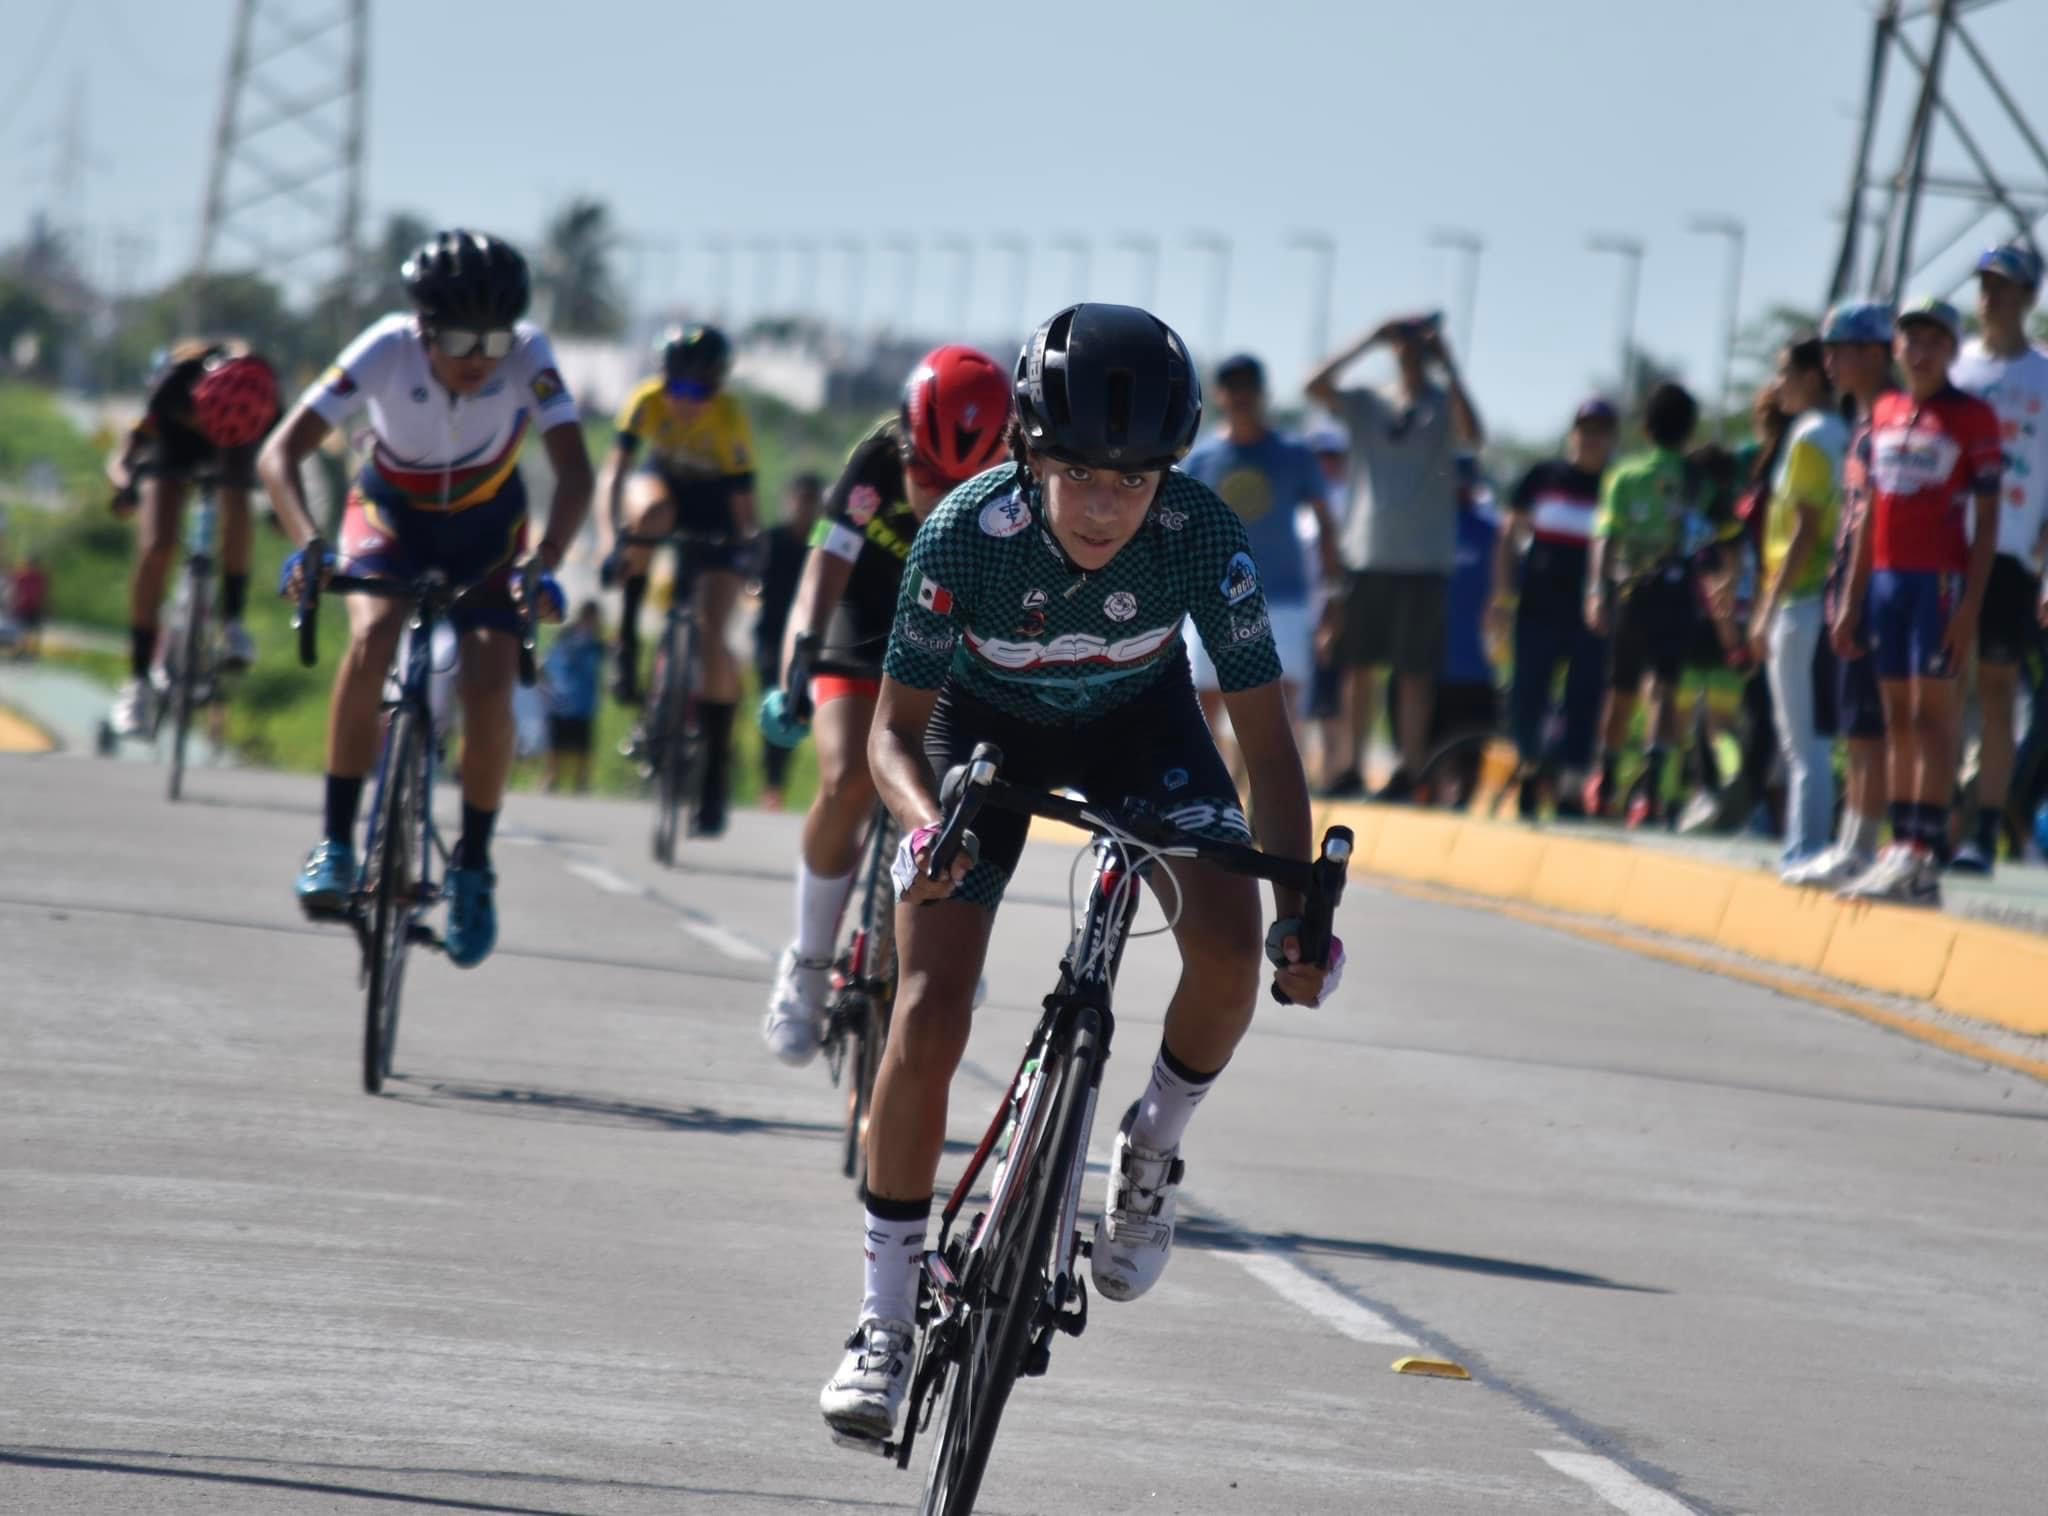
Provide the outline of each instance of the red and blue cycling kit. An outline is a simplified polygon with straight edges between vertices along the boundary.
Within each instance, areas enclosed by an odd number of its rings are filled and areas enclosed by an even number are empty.
[[[1951,677],[1956,671],[1944,648],[1949,622],[1960,600],[1969,551],[1965,515],[1973,498],[1998,491],[2003,458],[1996,414],[1983,402],[1949,385],[1924,401],[1899,391],[1879,397],[1870,417],[1868,450],[1873,567],[1869,600],[1871,633],[1879,678]]]

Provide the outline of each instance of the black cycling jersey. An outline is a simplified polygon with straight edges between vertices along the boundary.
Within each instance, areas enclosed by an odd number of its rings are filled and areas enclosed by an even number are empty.
[[[919,519],[909,504],[901,451],[900,423],[892,417],[873,428],[854,448],[827,497],[824,512],[811,537],[811,547],[852,564],[852,575],[829,619],[816,665],[820,672],[878,678],[896,613],[904,566],[919,527]]]
[[[1582,615],[1590,535],[1599,504],[1601,473],[1578,467],[1563,459],[1551,459],[1534,464],[1512,491],[1509,510],[1528,516],[1532,537],[1522,560],[1520,594],[1524,613],[1576,619]]]

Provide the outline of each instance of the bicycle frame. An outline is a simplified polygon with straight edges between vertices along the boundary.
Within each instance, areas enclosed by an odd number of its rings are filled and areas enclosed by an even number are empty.
[[[406,903],[406,930],[410,933],[415,916],[438,896],[432,873],[437,853],[445,864],[446,852],[433,819],[431,804],[438,754],[430,696],[434,632],[441,615],[436,601],[446,582],[435,573],[421,579],[422,593],[414,601],[403,647],[404,671],[397,696],[383,700],[384,734],[376,770],[358,894],[368,885],[370,860],[377,858],[381,839],[378,829],[393,757],[390,716],[403,708],[412,711],[423,735],[420,774],[418,877],[414,882],[413,898]],[[355,912],[359,934],[367,930],[362,911]]]

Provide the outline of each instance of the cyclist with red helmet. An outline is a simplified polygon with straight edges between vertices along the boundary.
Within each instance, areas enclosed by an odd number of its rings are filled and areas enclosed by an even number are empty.
[[[323,572],[333,560],[307,507],[300,468],[335,429],[366,413],[373,445],[347,500],[338,561],[351,574],[409,579],[436,568],[458,585],[478,584],[448,618],[460,637],[459,692],[462,706],[461,829],[445,878],[451,908],[443,945],[452,964],[473,967],[491,952],[497,933],[490,845],[514,755],[513,691],[521,616],[514,598],[531,565],[543,616],[561,620],[562,593],[552,579],[587,512],[594,481],[579,419],[544,332],[523,319],[531,297],[528,267],[516,248],[496,237],[457,229],[434,234],[403,263],[401,274],[413,311],[386,315],[359,336],[302,398],[261,456],[259,468],[281,522],[300,548],[287,562],[279,590],[295,596],[302,572]],[[348,599],[350,642],[336,673],[329,719],[324,831],[298,874],[294,892],[307,916],[326,919],[344,910],[357,879],[354,831],[366,778],[377,755],[381,693],[411,609],[404,600],[356,596]],[[528,498],[518,465],[524,443],[538,430],[554,476],[554,494],[538,547],[527,551]]]
[[[247,668],[255,658],[254,644],[243,623],[251,553],[250,501],[257,445],[278,416],[278,384],[272,367],[240,341],[195,339],[175,344],[150,382],[144,415],[109,456],[105,473],[115,492],[112,503],[116,515],[137,517],[137,553],[130,585],[130,677],[117,694],[111,725],[122,735],[143,735],[154,727],[155,693],[150,678],[165,584],[176,551],[185,501],[193,479],[204,476],[217,484],[222,512],[221,577],[222,663],[228,668]]]
[[[795,1067],[809,1063],[819,1050],[836,926],[853,882],[865,825],[874,807],[875,789],[867,767],[866,746],[905,563],[920,525],[950,490],[1006,458],[1011,381],[994,360],[970,346],[936,348],[922,359],[906,381],[899,414],[878,424],[854,449],[825,503],[785,632],[783,669],[799,636],[816,633],[822,642],[808,685],[819,768],[819,788],[806,818],[796,884],[796,935],[782,955],[763,1028],[764,1039],[779,1058]],[[767,739],[789,747],[803,734],[786,716],[796,690],[775,690],[763,702],[762,727]]]

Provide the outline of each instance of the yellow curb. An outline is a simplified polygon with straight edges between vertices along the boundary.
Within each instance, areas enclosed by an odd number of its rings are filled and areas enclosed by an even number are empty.
[[[43,728],[7,707],[0,706],[0,753],[45,753],[55,750],[55,740]]]
[[[1548,836],[1528,897],[1539,905],[1586,915],[1612,916],[1627,884],[1633,861],[1631,850],[1575,837]]]
[[[1843,907],[1834,897],[1819,891],[1792,889],[1766,877],[1740,880],[1733,888],[1716,937],[1722,945],[1761,959],[1812,972],[1820,970]]]
[[[1980,931],[1960,932],[1933,1000],[1947,1011],[2037,1034],[2048,1034],[2048,944],[2018,933],[1987,927]],[[2025,999],[2014,999],[2015,987],[2028,991]]]
[[[1715,940],[1737,877],[1731,870],[1638,848],[1626,884],[1613,913],[1631,924],[1674,935],[1709,941]]]
[[[1822,962],[1822,972],[1867,988],[1917,999],[1932,999],[1940,983],[1956,941],[1958,923],[1938,914],[1895,906],[1850,904],[1842,910]]]
[[[1599,944],[1707,974],[1717,975],[1846,1013],[1973,1060],[2003,1067],[2048,1084],[2048,1061],[2008,1052],[1942,1025],[1878,1006],[1849,994],[1636,935],[1483,896],[1475,897],[1428,886],[1395,882],[1387,886],[1396,893],[1418,899],[1487,910],[1509,918],[1560,931]]]

